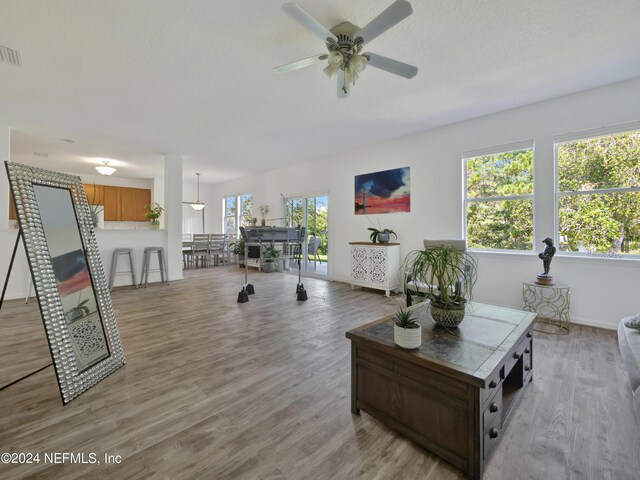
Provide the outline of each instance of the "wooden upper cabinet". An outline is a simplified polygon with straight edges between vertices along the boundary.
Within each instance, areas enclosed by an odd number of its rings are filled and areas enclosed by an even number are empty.
[[[145,206],[151,204],[151,189],[136,189],[136,221],[148,221],[145,215],[146,211]]]
[[[147,221],[145,214],[145,205],[151,204],[151,190],[147,189],[97,185],[91,184],[84,184],[85,194],[90,205],[104,205],[104,221]],[[11,194],[9,194],[9,218],[13,220],[17,219],[16,211]]]
[[[121,221],[136,221],[137,216],[136,213],[136,189],[132,188],[121,188]]]
[[[90,205],[104,205],[104,186],[100,185],[90,184],[84,184],[85,193],[87,198],[87,200]]]
[[[121,220],[121,187],[104,186],[104,221],[117,221]]]

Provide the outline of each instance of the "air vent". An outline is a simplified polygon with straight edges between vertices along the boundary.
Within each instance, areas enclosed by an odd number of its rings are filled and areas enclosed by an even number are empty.
[[[46,153],[38,152],[34,152],[33,155],[37,157],[48,158],[48,154]]]
[[[21,66],[21,56],[19,51],[3,45],[0,45],[0,61],[17,66]]]

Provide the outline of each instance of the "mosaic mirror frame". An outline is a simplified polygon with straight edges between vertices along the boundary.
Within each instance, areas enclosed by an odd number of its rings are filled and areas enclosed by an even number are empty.
[[[88,203],[80,177],[11,162],[5,162],[11,191],[38,302],[43,321],[63,404],[66,404],[125,364],[125,359],[107,280],[105,274]],[[36,196],[35,186],[52,187],[69,191],[75,215],[98,312],[107,345],[108,355],[82,370],[79,366],[71,333],[68,327],[62,300],[51,257]]]

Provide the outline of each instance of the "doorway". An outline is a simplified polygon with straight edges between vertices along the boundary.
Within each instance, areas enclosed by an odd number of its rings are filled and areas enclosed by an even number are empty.
[[[302,259],[301,270],[307,276],[316,276],[323,278],[329,278],[329,263],[328,206],[329,200],[328,195],[316,195],[285,198],[285,222],[287,227],[294,227],[301,226],[306,228],[306,236],[302,248]]]

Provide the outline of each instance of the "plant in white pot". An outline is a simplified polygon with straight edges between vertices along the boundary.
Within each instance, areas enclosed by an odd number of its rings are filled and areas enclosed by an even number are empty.
[[[410,310],[405,310],[401,308],[394,318],[394,342],[399,346],[406,349],[415,349],[420,347],[422,342],[422,329],[420,324],[414,319],[413,314]]]
[[[275,272],[277,268],[277,263],[281,255],[281,251],[276,248],[273,245],[263,246],[263,251],[262,256],[263,260],[262,265],[262,270],[267,273]]]

